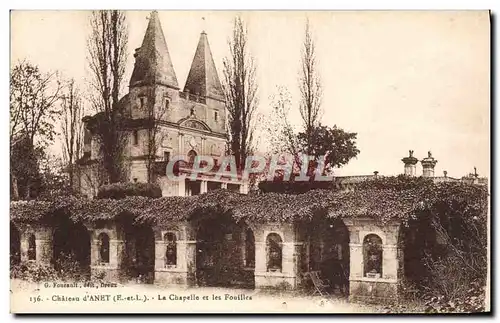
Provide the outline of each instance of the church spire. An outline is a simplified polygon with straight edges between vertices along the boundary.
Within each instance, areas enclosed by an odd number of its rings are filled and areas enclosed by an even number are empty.
[[[134,69],[130,81],[130,86],[148,85],[155,84],[161,84],[175,88],[179,88],[176,76],[169,53],[157,11],[153,11],[150,16],[148,25],[141,47],[137,49],[134,55],[135,59]]]
[[[200,36],[198,44],[191,66],[184,89],[185,92],[189,91],[192,94],[197,94],[201,96],[219,100],[224,100],[224,96],[211,51],[209,46],[207,34],[203,31]]]

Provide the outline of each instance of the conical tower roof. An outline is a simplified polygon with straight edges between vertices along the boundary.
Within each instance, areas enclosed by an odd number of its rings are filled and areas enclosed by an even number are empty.
[[[218,76],[213,57],[209,45],[207,34],[202,31],[198,44],[185,85],[184,91],[188,91],[192,94],[197,94],[201,96],[220,100],[224,100],[224,96],[220,80]]]
[[[130,82],[130,86],[161,84],[175,88],[179,88],[176,76],[165,39],[157,11],[152,11],[148,25],[141,47],[136,50],[135,56],[136,58],[134,68]]]

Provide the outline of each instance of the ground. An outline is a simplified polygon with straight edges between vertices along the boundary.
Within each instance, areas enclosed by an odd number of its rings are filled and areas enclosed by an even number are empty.
[[[340,297],[297,296],[286,293],[237,289],[211,288],[190,288],[162,287],[151,285],[140,285],[132,283],[115,287],[103,287],[96,284],[92,287],[84,287],[82,282],[76,287],[65,287],[61,285],[54,287],[54,282],[42,283],[31,283],[12,278],[11,283],[11,313],[29,312],[46,313],[54,312],[61,313],[67,312],[132,313],[236,313],[367,313],[380,312],[380,308],[373,306],[350,303]],[[99,300],[89,301],[90,296]],[[67,297],[73,297],[74,301],[69,301]],[[203,300],[204,295],[209,300]],[[182,300],[183,297],[191,299]]]

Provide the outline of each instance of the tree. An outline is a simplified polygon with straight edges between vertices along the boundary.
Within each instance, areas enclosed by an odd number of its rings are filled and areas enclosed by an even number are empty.
[[[241,17],[236,17],[234,21],[233,32],[232,38],[229,42],[230,52],[230,56],[225,58],[223,62],[224,68],[224,80],[223,85],[228,113],[229,134],[229,150],[235,157],[237,166],[241,168],[245,165],[246,158],[252,153],[254,141],[255,117],[257,106],[257,97],[256,68],[253,57],[249,53],[247,39],[248,41],[247,30]]]
[[[43,149],[40,147],[34,147],[31,143],[28,136],[24,135],[20,135],[11,143],[10,156],[11,193],[11,199],[14,200],[23,199],[28,200],[37,197],[41,183],[41,176],[39,162],[43,154]]]
[[[40,192],[37,198],[44,199],[54,198],[56,196],[67,196],[73,192],[73,187],[69,185],[68,174],[66,171],[67,165],[61,158],[49,153],[45,153],[40,159],[39,163],[40,165],[40,176],[41,174]]]
[[[320,124],[307,133],[306,131],[298,133],[297,140],[300,151],[308,151],[308,155],[312,156],[316,159],[321,157],[324,158],[324,170],[329,173],[334,168],[338,168],[348,163],[350,159],[354,158],[358,155],[359,151],[356,146],[356,141],[357,134],[347,132],[339,128],[335,125],[332,127],[328,127]]]
[[[160,170],[155,167],[157,160],[162,157],[157,155],[161,144],[167,135],[167,132],[162,131],[160,121],[165,119],[168,112],[169,103],[167,97],[164,97],[162,104],[154,106],[155,100],[147,100],[146,130],[147,142],[145,146],[144,146],[146,158],[147,178],[148,183],[152,183],[156,181],[156,171]],[[147,97],[151,98],[155,98],[155,90],[150,88]],[[161,168],[166,170],[166,166],[164,163]]]
[[[314,129],[318,124],[320,120],[322,91],[319,75],[318,74],[314,40],[311,34],[309,20],[306,21],[305,36],[301,56],[301,67],[299,81],[299,88],[301,96],[299,107],[300,114],[302,119],[306,141],[305,152],[310,154],[312,149],[312,142],[311,142]]]
[[[10,86],[10,137],[11,159],[11,179],[13,198],[17,199],[20,192],[18,180],[21,175],[23,179],[23,194],[24,198],[34,197],[31,191],[38,177],[38,161],[45,147],[54,140],[56,132],[54,126],[56,118],[60,115],[60,111],[57,107],[57,102],[60,98],[61,84],[58,79],[56,73],[42,73],[38,67],[26,61],[21,61],[11,69]]]
[[[334,168],[343,166],[360,153],[355,144],[357,133],[347,132],[336,126],[330,127],[321,124],[321,115],[322,89],[317,64],[315,45],[310,28],[309,21],[306,21],[305,36],[301,53],[301,66],[299,80],[299,86],[300,98],[298,106],[302,121],[302,130],[296,132],[289,120],[288,114],[292,105],[292,99],[287,89],[281,87],[272,98],[272,112],[268,119],[268,133],[271,149],[274,154],[281,153],[291,154],[294,158],[295,166],[294,172],[301,168],[304,161],[301,155],[305,154],[315,160],[310,160],[308,166],[308,176],[312,175],[318,165],[318,159],[322,158],[325,173],[331,173]]]
[[[127,139],[123,130],[123,121],[119,99],[120,91],[124,78],[126,60],[127,56],[128,30],[124,12],[113,10],[93,11],[90,20],[91,31],[88,40],[88,63],[93,78],[91,84],[92,89],[91,102],[94,109],[100,113],[98,124],[94,129],[101,146],[103,167],[106,171],[110,182],[118,182],[124,177],[124,156],[123,152]]]
[[[69,177],[69,185],[71,189],[74,189],[75,179],[75,163],[77,159],[81,154],[83,149],[83,133],[84,129],[82,120],[83,116],[83,107],[81,95],[78,88],[75,85],[74,78],[68,82],[68,83],[64,92],[62,104],[62,118],[61,122],[62,136],[63,147],[62,145],[63,156],[63,160],[66,165]]]

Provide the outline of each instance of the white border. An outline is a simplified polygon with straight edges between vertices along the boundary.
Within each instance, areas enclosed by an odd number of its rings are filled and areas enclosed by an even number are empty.
[[[2,19],[0,19],[0,26],[4,41],[3,58],[4,65],[2,94],[3,98],[5,118],[0,119],[7,124],[8,88],[8,77],[9,71],[7,63],[9,59],[10,51],[7,41],[10,36],[9,26],[10,22],[10,15],[8,9],[101,9],[108,8],[131,9],[213,9],[268,9],[286,9],[319,10],[324,9],[348,10],[375,9],[379,10],[390,9],[408,10],[421,9],[427,10],[444,9],[490,9],[497,14],[497,26],[500,0],[472,0],[468,1],[458,0],[453,1],[435,0],[405,1],[380,1],[374,2],[369,0],[361,1],[350,0],[332,1],[320,1],[316,0],[302,1],[295,0],[281,1],[260,0],[246,1],[214,1],[190,0],[161,2],[145,1],[126,3],[122,1],[102,1],[88,0],[80,3],[65,1],[21,1],[2,1]],[[8,257],[7,248],[2,248],[1,260],[5,263],[0,267],[4,270],[2,284],[2,303],[4,307],[1,312],[5,316],[2,320],[10,321],[15,318],[11,315],[7,316],[10,307],[9,298],[8,266],[7,267]],[[6,174],[1,196],[3,208],[7,211],[4,220],[8,224],[9,192],[9,187],[7,179],[9,163],[8,154],[3,153],[2,164]],[[0,140],[2,151],[8,152],[8,129],[7,125],[3,128],[5,133]],[[4,239],[8,240],[8,225],[2,225]],[[81,320],[89,322],[101,319],[96,317],[89,317]],[[288,319],[285,317],[273,317],[268,319],[274,321]],[[51,317],[37,318],[42,321],[52,321]],[[169,322],[178,320],[174,317],[167,317]],[[426,317],[426,321],[440,318]],[[493,90],[498,92],[498,82]],[[498,33],[495,33],[495,45],[498,37]],[[498,145],[498,139],[496,135],[494,140]],[[139,321],[143,318],[133,318],[133,320]],[[206,320],[207,316],[196,319]],[[494,121],[498,124],[498,114]],[[240,316],[240,320],[249,320]],[[498,233],[498,228],[491,229]],[[497,214],[492,210],[491,215]],[[495,51],[497,58],[499,51]],[[397,317],[398,321],[403,317]],[[341,318],[335,316],[336,320]]]

